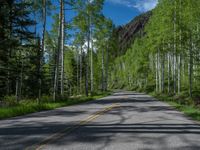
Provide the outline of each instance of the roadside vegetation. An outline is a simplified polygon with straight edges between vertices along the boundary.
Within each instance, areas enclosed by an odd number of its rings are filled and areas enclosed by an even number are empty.
[[[90,96],[99,91],[103,93],[111,89],[125,89],[151,93],[158,93],[157,97],[172,102],[181,110],[183,109],[189,115],[199,118],[200,87],[200,3],[196,0],[185,1],[183,0],[159,0],[158,5],[151,11],[143,14],[124,26],[116,27],[110,19],[105,17],[103,13],[104,0],[72,0],[68,1],[64,0],[57,1],[51,0],[2,0],[0,6],[0,101],[0,114],[2,118],[44,110],[86,101],[95,98]],[[73,99],[68,97],[76,96],[83,95],[85,96]],[[74,11],[72,19],[68,14]],[[48,22],[50,16],[52,21]]]
[[[130,90],[151,93],[153,92],[158,99],[166,101],[193,118],[199,120],[200,116],[200,72],[200,10],[199,12],[200,3],[195,0],[186,1],[182,0],[159,0],[157,7],[150,12],[150,18],[148,13],[142,18],[149,18],[149,19],[145,26],[139,33],[134,36],[134,40],[124,51],[123,55],[118,56],[115,60],[112,67],[110,84],[115,88],[124,88]],[[128,39],[128,37],[124,37],[124,39]],[[130,33],[128,30],[126,34]]]
[[[112,56],[113,46],[112,47],[114,25],[111,20],[105,17],[102,12],[104,3],[104,0],[84,1],[86,0],[62,0],[58,1],[52,0],[2,0],[0,3],[0,88],[0,119],[16,116],[39,111],[53,109],[59,107],[80,103],[96,99],[104,95],[108,90],[108,67],[110,63],[108,60]],[[76,14],[70,17],[69,13]]]
[[[179,95],[173,96],[172,94],[171,96],[167,94],[161,94],[151,93],[151,95],[159,100],[166,102],[178,110],[182,112],[191,118],[195,120],[200,121],[200,103],[196,101],[197,100],[193,98],[189,98],[189,95],[186,93],[182,93]]]
[[[18,116],[36,112],[47,110],[51,110],[57,108],[67,106],[79,104],[90,101],[98,99],[106,96],[110,94],[110,92],[106,92],[102,93],[96,93],[95,95],[86,97],[87,96],[76,96],[68,98],[60,98],[59,100],[55,101],[51,98],[53,97],[45,96],[43,96],[39,104],[38,101],[33,99],[26,99],[22,100],[18,103],[15,103],[15,97],[6,97],[5,100],[5,104],[4,101],[0,109],[0,119],[3,119]]]

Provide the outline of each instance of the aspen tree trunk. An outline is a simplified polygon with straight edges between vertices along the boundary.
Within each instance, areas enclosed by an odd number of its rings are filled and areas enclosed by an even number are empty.
[[[90,65],[91,68],[91,95],[93,93],[94,89],[94,74],[93,61],[93,45],[92,32],[92,28],[91,30],[91,52],[90,50],[91,54],[90,53],[91,57],[90,55],[91,61],[90,59],[91,67]],[[91,16],[90,18],[90,25],[91,23]]]
[[[171,78],[173,82],[174,80],[174,56],[173,51],[170,55],[170,60],[171,64],[170,62],[171,66],[170,64],[171,70]]]
[[[105,91],[109,90],[108,89],[108,64],[109,66],[108,61],[108,47],[107,45],[106,52],[106,73],[105,77],[106,75],[105,80]],[[130,84],[130,74],[129,76],[129,86]]]
[[[57,60],[59,59],[59,55],[57,52],[55,59],[55,63],[54,74],[54,78],[53,91],[53,100],[56,101],[56,95],[57,89],[57,85],[58,81],[57,83],[58,78],[57,80],[58,76],[57,71],[58,73],[57,69],[58,70]]]
[[[64,0],[61,0],[60,3],[61,3],[60,6],[61,4],[60,8],[61,6],[60,10],[61,8],[60,13],[60,26],[61,30],[60,35],[60,50],[61,64],[61,68],[60,81],[61,79],[60,84],[60,88],[61,86],[60,90],[62,91],[60,91],[62,98],[64,95],[64,43],[65,37],[64,35],[65,31],[64,27],[65,29],[65,17],[64,4]]]
[[[86,65],[85,78],[85,93],[87,97],[88,95],[88,63],[86,61]],[[86,57],[87,59],[87,56]]]
[[[193,84],[192,80],[193,74],[192,76],[193,72],[193,53],[192,55],[193,51],[193,45],[192,36],[191,34],[190,45],[191,45],[189,49],[189,94],[191,98],[192,96],[192,90]]]
[[[89,85],[88,81],[89,67],[89,61],[90,63],[89,59],[90,45],[90,39],[91,33],[90,32],[91,20],[90,16],[91,18],[90,14],[91,15],[89,11],[87,12],[88,16],[89,16],[87,21],[88,25],[87,41],[87,46],[86,61],[86,68],[85,83],[85,93],[87,97],[89,93],[88,91]],[[86,2],[89,4],[89,1]]]
[[[43,0],[43,11],[42,13],[43,17],[42,15],[43,19],[43,25],[42,40],[42,46],[41,53],[40,64],[39,79],[39,84],[38,99],[39,104],[40,102],[42,90],[42,81],[41,77],[42,71],[43,57],[45,48],[45,44],[43,43],[45,43],[45,39],[46,25],[46,12],[47,14],[46,9],[47,9],[46,6],[46,0]]]
[[[103,88],[105,88],[104,83],[104,71],[105,73],[104,66],[104,49],[102,47],[102,91],[106,90]]]
[[[60,11],[59,18],[59,22],[58,37],[58,46],[56,54],[55,65],[55,70],[54,79],[53,94],[53,100],[56,101],[56,99],[58,92],[59,76],[59,72],[60,60],[61,55],[60,57],[60,55],[61,51],[60,53],[61,49],[61,34],[62,30],[61,25],[61,20],[62,16],[61,18],[62,11],[61,6]]]
[[[181,90],[181,54],[179,54],[178,59],[178,94],[180,94]],[[181,53],[182,49],[182,30],[180,29],[179,35],[180,33],[179,38],[179,43],[180,41],[179,46],[179,50]],[[179,6],[180,10],[179,13],[180,17],[179,20],[181,20],[181,16],[182,2],[183,1],[179,0]]]
[[[161,68],[162,72],[162,78],[161,81],[162,79],[161,85],[162,83],[162,89],[161,87],[162,93],[164,93],[165,79],[165,55],[163,53],[162,62],[162,70]]]
[[[170,92],[170,53],[168,53],[168,95]]]
[[[83,54],[82,50],[83,52],[82,47],[81,45],[80,59],[80,78],[79,83],[80,81],[80,88],[79,86],[80,90],[80,94],[82,94],[82,52]]]
[[[181,57],[179,54],[178,59],[178,94],[180,94],[181,90]]]
[[[58,88],[58,82],[59,68],[59,49],[58,52],[56,55],[55,69],[54,73],[55,71],[54,76],[54,80],[53,95],[53,100],[56,101],[57,92]]]
[[[158,50],[158,79],[159,83],[158,81],[159,88],[159,92],[163,91],[162,90],[162,80],[161,82],[162,78],[161,75],[162,77],[161,66],[160,53]]]
[[[185,58],[183,56],[182,58],[181,62],[182,60],[182,66],[181,64],[182,70],[181,68],[182,72],[183,73],[181,73],[183,81],[184,81],[185,77]]]
[[[79,93],[79,53],[77,49],[77,96]]]
[[[159,88],[158,87],[158,52],[155,56],[156,63],[155,61],[156,68],[155,66],[156,72],[156,91],[157,93]]]
[[[173,60],[173,71],[174,69],[173,73],[175,74],[173,74],[174,88],[174,94],[176,94],[176,85],[177,87],[176,83],[177,85],[176,81],[177,77],[176,79],[176,55],[174,53]]]
[[[87,97],[88,95],[88,84],[89,86],[88,82],[88,78],[89,66],[89,62],[88,64],[89,60],[89,56],[90,44],[90,30],[88,30],[87,40],[88,44],[87,42],[87,48],[86,61],[86,69],[85,82],[85,92]]]
[[[174,55],[173,60],[174,58],[173,63],[174,63],[173,66],[174,72],[173,70],[174,75],[173,73],[174,87],[174,94],[176,94],[176,1],[174,1],[175,3],[174,18]]]

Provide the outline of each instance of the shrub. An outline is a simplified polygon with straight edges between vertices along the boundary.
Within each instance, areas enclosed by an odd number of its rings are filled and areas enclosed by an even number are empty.
[[[41,97],[41,102],[47,103],[45,102],[53,102],[53,100],[52,96],[44,95]]]
[[[16,101],[16,97],[13,95],[11,96],[6,96],[3,98],[3,102],[4,102],[6,106],[15,106],[19,103]]]

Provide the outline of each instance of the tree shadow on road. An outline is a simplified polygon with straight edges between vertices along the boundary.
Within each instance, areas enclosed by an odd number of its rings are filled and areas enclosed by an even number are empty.
[[[31,121],[25,125],[21,124],[18,124],[2,128],[0,128],[0,145],[3,149],[5,147],[8,149],[24,149],[24,148],[40,142],[46,138],[51,136],[55,133],[60,133],[63,135],[49,144],[56,147],[59,146],[70,146],[77,145],[81,143],[91,144],[100,143],[102,144],[98,147],[98,150],[102,150],[109,146],[112,143],[121,142],[123,143],[138,142],[151,145],[156,144],[161,144],[167,147],[167,141],[173,136],[177,136],[183,140],[187,146],[178,147],[177,149],[200,149],[200,144],[196,143],[189,139],[183,137],[186,136],[191,135],[197,139],[200,139],[200,124],[184,123],[161,123],[168,118],[156,118],[161,120],[148,121],[141,123],[127,123],[126,120],[130,119],[130,116],[126,115],[125,111],[128,112],[134,112],[140,114],[144,113],[153,112],[175,113],[174,109],[173,109],[168,106],[164,106],[150,105],[153,104],[157,104],[158,101],[145,97],[134,98],[128,99],[114,99],[116,98],[104,99],[88,103],[82,105],[87,105],[88,110],[82,111],[71,111],[57,110],[49,114],[49,117],[62,116],[68,116],[73,117],[81,114],[82,113],[88,113],[90,109],[99,109],[99,107],[93,108],[93,104],[97,105],[101,104],[107,104],[120,103],[121,105],[120,107],[105,113],[113,118],[117,118],[117,123],[113,123],[112,120],[104,120],[100,122],[91,122],[83,125],[79,125],[76,129],[69,132],[63,129],[72,128],[77,126],[77,122],[72,122],[68,123],[52,121],[51,122],[39,121]],[[41,117],[48,117],[48,113],[44,113]],[[145,105],[139,106],[135,105],[136,103]],[[172,148],[175,150],[177,148]],[[123,138],[119,138],[122,136]]]

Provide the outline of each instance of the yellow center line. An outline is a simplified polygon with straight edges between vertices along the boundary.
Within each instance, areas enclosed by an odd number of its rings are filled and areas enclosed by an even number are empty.
[[[95,113],[83,120],[78,123],[74,126],[72,127],[68,127],[56,133],[51,135],[50,137],[46,138],[39,143],[37,144],[35,144],[25,149],[26,150],[34,149],[36,150],[40,150],[46,146],[47,144],[57,140],[59,138],[63,137],[63,136],[68,134],[70,133],[81,126],[82,125],[84,125],[96,119],[105,113],[115,108],[121,106],[118,104],[111,104],[113,105],[104,108],[104,109],[99,111]]]
[[[127,99],[129,97],[127,96],[123,96],[124,99]]]

